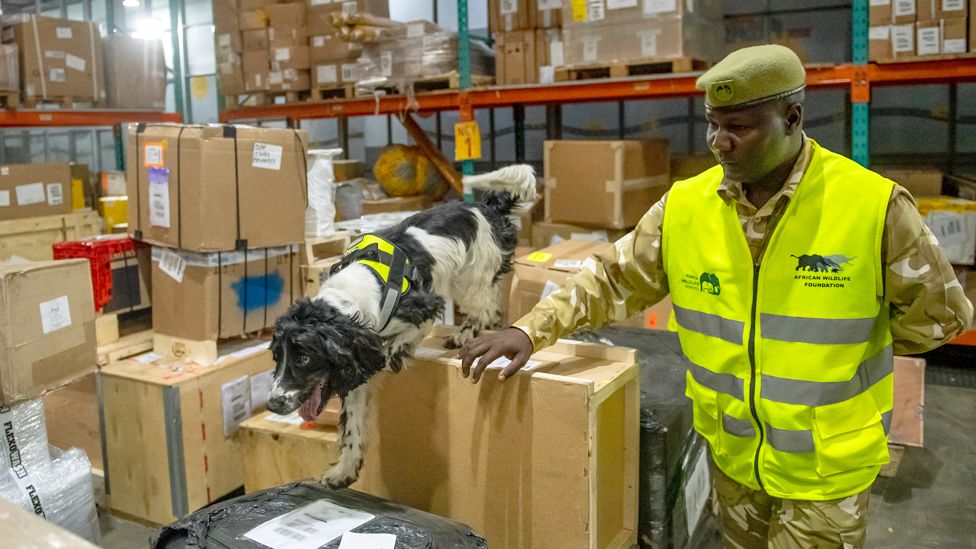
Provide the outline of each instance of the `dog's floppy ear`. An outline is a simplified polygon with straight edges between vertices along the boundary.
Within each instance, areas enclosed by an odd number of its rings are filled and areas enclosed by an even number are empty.
[[[339,396],[344,397],[351,390],[367,382],[369,378],[385,366],[385,356],[382,350],[382,341],[378,334],[356,318],[349,321],[348,318],[344,321],[322,326],[320,333],[323,338],[323,347],[334,366],[330,374],[330,386]]]

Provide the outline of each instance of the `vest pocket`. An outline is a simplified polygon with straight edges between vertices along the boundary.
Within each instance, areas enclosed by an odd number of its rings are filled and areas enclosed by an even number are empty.
[[[822,477],[866,467],[884,464],[889,461],[887,443],[881,416],[870,394],[866,392],[850,399],[839,403],[814,408],[814,441],[816,449],[817,471]]]
[[[715,450],[719,449],[718,439],[719,423],[719,412],[716,392],[702,386],[695,381],[689,371],[686,375],[686,386],[685,395],[693,401],[693,422],[695,430],[704,437]]]

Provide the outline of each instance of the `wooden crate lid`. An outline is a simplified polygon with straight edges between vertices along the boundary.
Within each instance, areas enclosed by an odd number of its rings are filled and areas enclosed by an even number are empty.
[[[301,438],[302,439],[334,443],[338,441],[338,434],[335,427],[326,426],[314,423],[312,428],[302,429],[299,424],[276,421],[270,418],[279,417],[267,411],[249,418],[241,424],[241,429],[281,436]]]
[[[150,352],[115,362],[103,367],[100,371],[101,375],[128,379],[163,386],[171,386],[218,372],[244,361],[267,361],[269,369],[273,368],[273,362],[266,341],[251,340],[245,343],[238,343],[220,349],[220,356],[214,364],[201,364],[183,359],[163,356]]]
[[[637,351],[631,348],[619,347],[609,347],[604,345],[559,339],[557,343],[534,354],[529,363],[516,375],[529,375],[534,379],[584,385],[589,386],[591,396],[607,394],[628,381],[638,376]],[[446,326],[436,326],[431,335],[422,342],[415,352],[415,363],[434,363],[449,364],[459,368],[461,364],[456,351],[443,348],[444,340],[457,328]]]

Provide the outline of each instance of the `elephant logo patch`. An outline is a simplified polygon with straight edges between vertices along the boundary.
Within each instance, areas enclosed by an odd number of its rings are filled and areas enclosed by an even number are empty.
[[[720,281],[716,275],[712,273],[704,272],[699,278],[699,291],[706,292],[712,295],[719,295],[721,291]]]

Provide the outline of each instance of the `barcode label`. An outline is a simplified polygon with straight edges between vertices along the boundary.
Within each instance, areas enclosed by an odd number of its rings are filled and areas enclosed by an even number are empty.
[[[583,264],[583,260],[575,260],[559,259],[554,262],[553,267],[560,269],[572,269],[577,270],[581,268]]]
[[[587,0],[587,19],[592,22],[599,21],[605,19],[605,13],[604,0]]]
[[[65,26],[57,26],[56,29],[56,35],[58,39],[72,39],[73,35],[71,27]]]
[[[643,10],[645,15],[654,15],[673,12],[678,9],[677,0],[645,0]]]
[[[283,526],[279,526],[281,527],[277,527],[272,530],[276,533],[289,538],[300,541],[304,540],[307,536]]]
[[[607,10],[614,10],[630,8],[637,7],[637,0],[607,0]]]
[[[19,185],[15,187],[16,198],[18,206],[23,206],[35,204],[40,204],[46,202],[45,193],[45,187],[43,183],[31,183],[29,184]]]
[[[942,0],[942,12],[956,11],[960,11],[965,9],[966,1],[964,0]]]
[[[640,33],[641,49],[641,53],[642,57],[657,57],[657,31],[648,31],[646,32]]]
[[[62,205],[64,202],[63,191],[63,187],[61,183],[52,183],[47,185],[47,201],[48,205],[55,206]]]
[[[144,167],[162,167],[164,163],[163,144],[160,142],[156,142],[152,143],[146,143],[143,148],[144,152]]]
[[[928,215],[925,220],[926,224],[942,246],[946,246],[965,242],[966,225],[965,221],[961,215],[953,212],[933,212]]]
[[[186,260],[179,255],[169,250],[164,250],[161,255],[159,261],[159,265],[161,270],[179,283],[182,283],[186,266]]]
[[[961,39],[947,39],[943,41],[943,48],[942,52],[946,54],[965,53],[966,49],[966,39],[959,38]]]
[[[169,168],[154,168],[149,168],[149,220],[151,225],[167,228],[170,228],[170,207],[169,184]]]
[[[514,14],[518,12],[518,0],[501,0],[500,5],[500,13],[503,15],[507,15]]]
[[[318,83],[337,83],[337,69],[335,65],[321,65],[316,67],[316,75]]]
[[[49,80],[53,82],[65,82],[65,72],[64,68],[52,68],[49,72]]]
[[[221,385],[223,420],[223,431],[225,438],[233,435],[238,429],[241,423],[251,416],[250,379],[248,374]]]
[[[318,500],[286,514],[263,523],[245,533],[244,537],[266,546],[281,549],[316,549],[327,545],[347,532],[375,518],[372,514],[339,506],[328,501]]]

